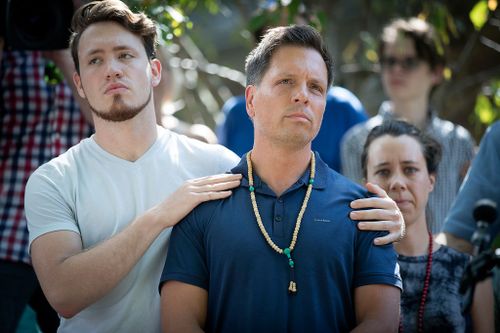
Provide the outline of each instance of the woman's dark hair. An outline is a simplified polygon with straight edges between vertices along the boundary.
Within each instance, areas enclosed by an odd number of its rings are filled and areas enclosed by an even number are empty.
[[[368,135],[363,150],[361,157],[361,162],[364,176],[367,177],[367,165],[368,151],[371,144],[374,140],[385,135],[396,137],[406,135],[415,139],[421,146],[429,174],[436,174],[437,170],[442,154],[442,148],[440,143],[430,136],[423,132],[413,125],[401,120],[390,120],[382,122],[382,124],[373,128]]]

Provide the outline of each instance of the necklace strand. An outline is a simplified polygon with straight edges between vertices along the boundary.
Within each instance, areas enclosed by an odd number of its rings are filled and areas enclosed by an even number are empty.
[[[426,266],[426,273],[424,281],[424,285],[420,302],[418,311],[417,332],[422,333],[423,331],[423,326],[425,306],[428,294],[429,289],[431,272],[433,257],[433,240],[432,233],[428,232],[429,237],[428,254]],[[400,320],[399,331],[401,333],[403,333],[403,325],[402,320]]]
[[[294,274],[294,268],[295,264],[291,256],[291,252],[294,250],[297,240],[303,216],[308,204],[309,199],[312,191],[315,174],[315,155],[311,151],[310,174],[307,190],[300,210],[296,222],[289,247],[282,249],[275,244],[267,232],[263,224],[261,216],[258,209],[255,192],[253,177],[253,172],[251,160],[251,151],[246,155],[248,170],[249,190],[253,209],[258,226],[268,245],[276,252],[280,254],[284,254],[287,258],[290,269],[290,280],[288,289],[290,293],[295,294],[297,290]]]

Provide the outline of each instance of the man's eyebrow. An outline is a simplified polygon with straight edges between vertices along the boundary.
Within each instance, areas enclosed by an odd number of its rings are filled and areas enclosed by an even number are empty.
[[[89,56],[104,52],[104,49],[100,48],[93,48],[95,49],[91,49],[84,55]],[[114,47],[113,47],[112,51],[117,51],[130,50],[134,50],[134,49],[128,46],[124,45],[119,45]]]

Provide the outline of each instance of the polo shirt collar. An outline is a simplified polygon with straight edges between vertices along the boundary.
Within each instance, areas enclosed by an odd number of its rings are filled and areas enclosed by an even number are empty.
[[[316,172],[313,189],[323,189],[326,187],[328,170],[328,166],[320,157],[318,152],[314,152],[316,159]],[[241,186],[249,188],[248,175],[248,166],[246,162],[246,156],[248,153],[243,156],[238,165],[231,169],[231,173],[236,174],[242,174]],[[261,179],[258,174],[254,173],[253,177],[254,179],[254,188],[259,192],[264,194],[268,194],[275,195],[270,189]],[[299,187],[306,186],[308,185],[309,177],[309,167],[295,184],[294,184],[288,189],[282,194],[284,194]]]

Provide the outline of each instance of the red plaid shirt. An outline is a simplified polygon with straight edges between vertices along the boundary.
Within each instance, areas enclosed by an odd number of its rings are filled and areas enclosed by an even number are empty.
[[[38,51],[4,51],[0,71],[0,215],[0,260],[30,263],[30,257],[28,251],[28,235],[27,224],[24,212],[24,193],[25,185],[30,175],[37,167],[62,153],[67,149],[92,133],[91,126],[87,124],[81,113],[69,87],[64,82],[53,86],[44,81],[45,60]]]

